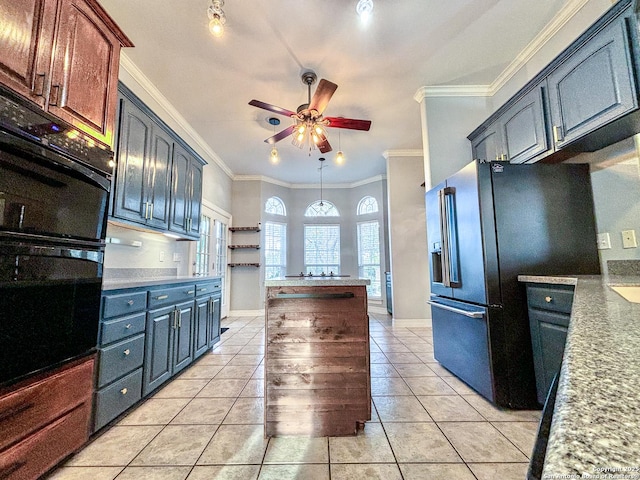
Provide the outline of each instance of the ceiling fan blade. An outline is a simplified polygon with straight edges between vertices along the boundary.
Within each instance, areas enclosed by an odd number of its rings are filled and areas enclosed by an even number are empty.
[[[309,110],[315,110],[321,114],[325,109],[334,93],[338,87],[336,84],[324,79],[321,79],[318,85],[310,102],[309,106]]]
[[[250,105],[270,111],[274,113],[282,115],[291,117],[296,115],[296,113],[290,110],[285,109],[280,107],[265,103],[254,99],[249,102],[249,106]]]
[[[267,138],[264,143],[274,144],[292,134],[296,127],[296,125],[292,125],[271,137]]]
[[[322,154],[332,151],[332,148],[328,140],[324,134],[320,134],[319,136],[320,140],[316,146]]]
[[[327,127],[335,128],[339,128],[359,130],[368,131],[371,125],[371,121],[367,120],[352,119],[348,118],[338,117],[324,117],[327,122],[328,120]]]

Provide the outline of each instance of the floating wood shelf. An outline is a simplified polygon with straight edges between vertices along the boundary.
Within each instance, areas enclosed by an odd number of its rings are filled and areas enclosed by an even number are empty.
[[[234,267],[260,267],[260,264],[258,263],[229,263],[228,266],[233,268]]]
[[[248,232],[259,232],[260,230],[260,224],[257,225],[259,226],[251,227],[229,227],[229,231],[234,232],[239,232],[243,231]]]
[[[236,249],[259,249],[260,247],[260,245],[255,244],[251,244],[249,245],[228,245],[228,248],[233,250]]]

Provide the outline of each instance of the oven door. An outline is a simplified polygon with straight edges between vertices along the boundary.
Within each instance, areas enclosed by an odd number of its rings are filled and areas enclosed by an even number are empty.
[[[78,248],[41,244],[11,243],[0,240],[0,385],[11,383],[27,375],[81,355],[94,349],[97,343],[103,252],[99,249]]]
[[[106,233],[107,212],[110,184],[106,177],[61,154],[11,134],[5,131],[0,131],[0,232],[12,232],[33,237],[40,236],[83,240],[93,242],[103,242]]]

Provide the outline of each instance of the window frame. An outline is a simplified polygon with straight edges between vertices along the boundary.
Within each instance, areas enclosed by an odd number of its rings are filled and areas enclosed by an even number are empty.
[[[286,275],[287,261],[287,231],[288,227],[287,223],[282,222],[266,221],[263,226],[265,232],[264,235],[264,276],[265,280],[276,278],[281,278]],[[282,242],[281,246],[281,250],[279,254],[281,262],[273,264],[268,263],[268,253],[270,248],[267,236],[270,225],[274,225],[282,228],[283,235],[281,235]],[[275,268],[279,269],[279,274],[275,276],[269,276],[268,272],[270,268]]]
[[[360,278],[367,278],[372,282],[367,287],[367,293],[369,298],[376,299],[382,299],[381,260],[380,224],[378,220],[357,221],[356,230],[357,255],[358,273]],[[376,225],[377,235],[374,242],[377,244],[377,251],[373,256],[377,256],[377,263],[370,262],[365,264],[363,261],[363,246],[361,228],[366,225]],[[375,279],[363,274],[367,268],[375,268]]]
[[[340,274],[341,263],[341,224],[337,223],[305,223],[303,226],[303,262],[305,274],[312,273],[312,275],[318,275],[324,272],[328,276],[331,272],[335,275]],[[308,252],[307,248],[308,244],[307,228],[322,228],[320,229],[330,228],[337,229],[337,251],[337,263],[333,262],[313,263],[307,263]],[[330,271],[325,271],[324,269],[317,271],[317,267],[325,267]],[[335,248],[331,255],[336,255]],[[326,249],[325,254],[329,251]]]

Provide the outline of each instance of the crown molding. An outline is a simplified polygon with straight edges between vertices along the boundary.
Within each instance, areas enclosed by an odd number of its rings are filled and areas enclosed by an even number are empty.
[[[232,181],[260,181],[292,189],[315,189],[319,188],[319,184],[316,183],[312,184],[304,183],[298,184],[281,181],[267,176],[255,175],[235,175]],[[355,182],[350,183],[332,184],[323,184],[323,188],[335,189],[342,188],[353,188],[372,183],[386,180],[386,175],[379,175]]]
[[[491,96],[491,85],[443,85],[441,86],[423,86],[418,89],[414,96],[414,100],[420,104],[425,98],[432,97],[449,97],[478,96]]]
[[[413,97],[420,104],[425,98],[434,97],[493,96],[523,67],[532,59],[535,54],[587,4],[589,0],[569,0],[547,25],[541,31],[489,85],[459,85],[425,86],[419,88]]]
[[[424,150],[420,149],[408,149],[404,150],[398,149],[400,150],[388,150],[383,153],[383,157],[387,160],[392,157],[424,157]]]
[[[214,151],[170,102],[123,51],[120,56],[120,65],[138,84],[143,90],[153,98],[170,118],[180,126],[186,133],[191,141],[199,147],[206,156],[206,160],[210,160],[216,164],[224,171],[226,175],[233,179],[233,172],[219,156]]]
[[[504,86],[522,67],[526,65],[541,48],[559,31],[590,1],[588,0],[569,0],[565,5],[542,30],[516,57],[500,74],[490,85],[491,97]]]

